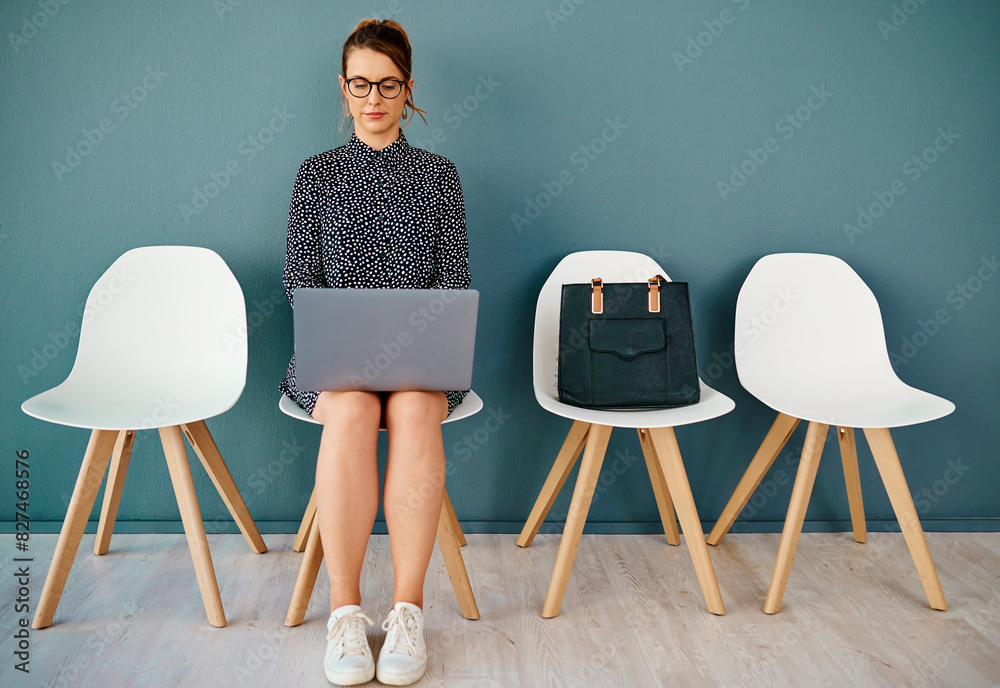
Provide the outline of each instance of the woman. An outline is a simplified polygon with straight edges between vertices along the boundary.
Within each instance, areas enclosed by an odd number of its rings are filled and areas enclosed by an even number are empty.
[[[470,281],[463,198],[456,169],[448,159],[408,145],[399,121],[422,111],[414,106],[410,43],[402,27],[393,20],[363,20],[343,45],[340,85],[346,116],[354,120],[354,133],[346,145],[305,160],[298,172],[291,201],[284,282],[290,302],[295,287],[370,288],[467,288]],[[324,667],[330,682],[347,686],[371,680],[377,672],[364,632],[374,622],[361,611],[360,571],[378,506],[376,443],[380,425],[388,430],[389,444],[382,505],[389,533],[394,573],[393,607],[382,627],[387,635],[376,666],[379,682],[406,686],[422,677],[427,665],[422,612],[424,579],[435,540],[444,487],[445,461],[440,424],[463,399],[467,391],[319,392],[296,389],[294,357],[280,389],[323,424],[316,474],[317,520],[330,581],[331,618]]]

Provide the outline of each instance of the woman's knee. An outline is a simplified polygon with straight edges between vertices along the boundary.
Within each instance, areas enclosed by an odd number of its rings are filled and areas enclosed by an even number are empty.
[[[313,418],[320,421],[324,426],[338,424],[348,427],[371,425],[378,427],[382,412],[381,399],[377,393],[362,391],[342,391],[338,392],[324,391],[319,396],[312,413]]]
[[[399,391],[390,394],[386,403],[386,423],[388,428],[394,425],[438,425],[447,417],[448,409],[447,397],[440,391]]]

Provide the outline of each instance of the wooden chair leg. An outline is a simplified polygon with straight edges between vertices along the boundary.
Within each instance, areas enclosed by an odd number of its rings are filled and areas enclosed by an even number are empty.
[[[472,620],[480,619],[480,616],[460,548],[458,534],[454,529],[452,519],[454,512],[449,510],[450,503],[445,492],[445,502],[442,506],[437,533],[437,542],[450,577],[463,617]]]
[[[591,425],[582,421],[575,420],[557,456],[517,542],[518,547],[526,547],[530,545],[570,473],[586,443]]]
[[[159,429],[162,444],[198,582],[209,623],[216,627],[225,627],[226,620],[204,528],[180,426],[168,426]]]
[[[845,479],[846,488],[850,509],[854,538],[856,542],[863,543],[867,541],[866,525],[857,456],[854,429],[849,427],[837,427],[837,433]]]
[[[458,533],[452,528],[451,517],[443,504],[438,526],[437,541],[446,565],[463,617],[474,620],[479,618],[479,613],[460,549]],[[318,526],[315,522],[315,489],[310,502],[313,506],[312,526],[305,529],[307,542],[285,622],[286,626],[296,626],[302,624],[324,555]],[[450,506],[450,500],[445,491],[445,499]]]
[[[906,542],[913,559],[930,606],[935,609],[946,610],[947,604],[927,545],[925,536],[919,521],[889,430],[882,428],[876,429],[866,428],[864,431]]]
[[[648,429],[637,429],[641,447],[644,456],[655,497],[667,541],[670,545],[679,545],[681,541],[674,512],[672,500],[658,458],[650,440]]]
[[[454,533],[459,546],[464,547],[467,543],[464,533],[457,518],[456,513],[446,489],[443,495],[443,507],[448,517],[451,529]]]
[[[699,517],[673,429],[673,428],[649,428],[649,433],[667,483],[672,486],[672,494],[687,546],[708,608],[711,613],[719,615],[725,614],[725,609]]]
[[[102,508],[94,549],[95,555],[103,555],[108,552],[119,506],[123,486],[127,472],[135,434],[135,430],[123,430],[118,432],[108,472]]]
[[[596,424],[591,424],[588,432],[580,470],[560,544],[554,569],[543,608],[542,616],[549,619],[558,615],[588,512],[590,507],[611,433],[613,427]]]
[[[225,463],[204,421],[200,420],[195,422],[182,425],[183,432],[194,450],[252,550],[258,553],[265,553],[267,548]]]
[[[763,478],[798,425],[800,419],[779,413],[752,460],[749,466],[708,537],[707,541],[708,545],[716,545],[723,538],[744,508]]]
[[[97,495],[118,435],[117,431],[93,430],[91,434],[66,515],[43,588],[32,626],[37,630],[50,626]]]
[[[811,493],[829,426],[818,422],[810,422],[808,427],[801,458],[794,483],[790,502],[764,607],[764,613],[773,614],[779,611]]]
[[[286,616],[285,625],[290,627],[300,625],[303,621],[315,584],[324,555],[318,525],[314,523],[313,527],[309,528],[307,542],[289,607]]]
[[[316,508],[316,503],[315,486],[312,492],[292,548],[295,552],[302,552],[305,548],[312,527],[315,522]]]

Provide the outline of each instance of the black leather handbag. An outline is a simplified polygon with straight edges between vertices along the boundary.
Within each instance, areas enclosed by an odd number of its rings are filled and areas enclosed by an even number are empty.
[[[665,408],[698,403],[700,394],[687,283],[669,281],[659,275],[643,283],[604,283],[598,277],[589,284],[563,284],[559,328],[558,393],[560,402],[581,407],[633,408]]]

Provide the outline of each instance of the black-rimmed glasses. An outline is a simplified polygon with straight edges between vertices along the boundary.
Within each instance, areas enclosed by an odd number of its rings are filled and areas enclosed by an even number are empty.
[[[403,90],[403,86],[405,82],[394,78],[387,78],[377,82],[372,82],[360,77],[357,77],[347,80],[348,91],[354,96],[360,98],[367,97],[370,93],[372,86],[377,86],[379,94],[387,99],[395,99]]]

